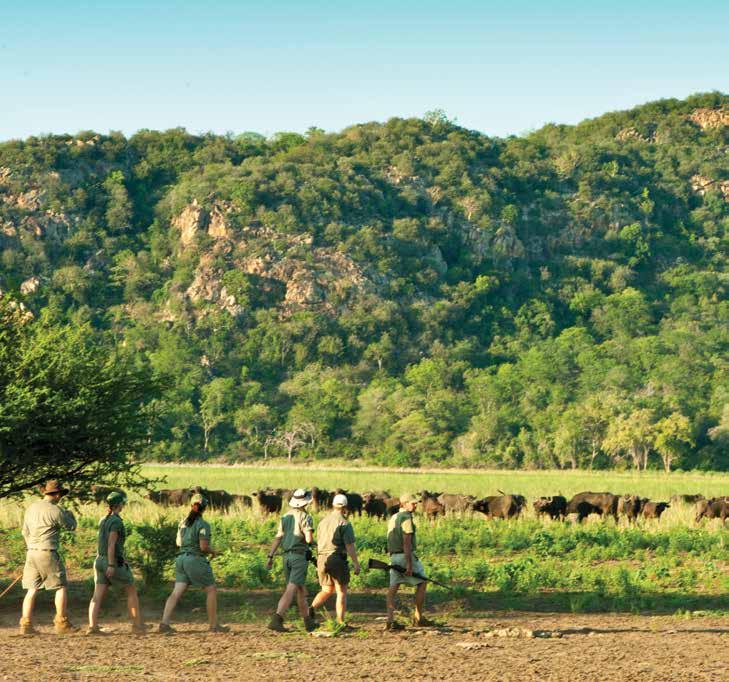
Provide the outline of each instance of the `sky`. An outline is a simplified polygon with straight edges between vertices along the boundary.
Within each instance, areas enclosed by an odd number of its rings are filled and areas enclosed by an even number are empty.
[[[75,2],[71,0],[0,0],[0,141],[46,133],[119,130],[129,135],[142,128],[163,129],[182,126],[193,132],[303,132],[313,126],[332,132],[356,123],[414,116],[439,108],[462,126],[498,136],[526,133],[549,122],[570,123],[657,99],[715,90],[729,92],[729,2],[657,0],[570,1],[412,0],[267,0],[259,2],[223,0],[151,0]]]

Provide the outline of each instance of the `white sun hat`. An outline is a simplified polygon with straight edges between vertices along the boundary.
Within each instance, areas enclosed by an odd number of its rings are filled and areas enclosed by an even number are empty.
[[[332,501],[332,507],[348,507],[348,501],[346,495],[340,493],[335,495]]]
[[[311,493],[304,489],[299,488],[295,490],[289,502],[289,506],[293,508],[300,508],[304,507],[310,503],[312,499]]]

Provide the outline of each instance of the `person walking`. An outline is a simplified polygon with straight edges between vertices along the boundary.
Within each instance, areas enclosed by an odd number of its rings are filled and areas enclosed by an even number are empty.
[[[42,490],[43,498],[33,503],[25,512],[22,533],[26,543],[27,551],[21,586],[27,591],[23,602],[20,623],[20,634],[27,635],[38,634],[33,625],[33,612],[38,590],[43,589],[55,591],[55,610],[54,629],[57,634],[66,634],[78,630],[69,620],[67,611],[68,597],[66,569],[62,558],[59,553],[60,537],[61,530],[75,531],[77,524],[73,514],[59,505],[61,498],[70,492],[56,480],[48,480]]]
[[[416,526],[412,515],[421,500],[414,494],[405,494],[400,497],[400,511],[391,517],[388,524],[387,543],[391,564],[405,568],[405,573],[390,569],[390,585],[387,595],[387,622],[386,629],[391,631],[404,629],[403,625],[395,620],[395,601],[400,585],[407,584],[416,588],[413,624],[417,626],[431,626],[435,624],[424,616],[424,611],[427,582],[421,578],[426,576],[424,567],[417,556]],[[416,577],[415,573],[423,577]]]
[[[218,624],[217,609],[217,597],[214,574],[207,558],[215,555],[211,546],[211,526],[202,518],[208,503],[202,494],[196,493],[191,498],[191,510],[185,519],[180,522],[177,533],[176,544],[180,549],[175,566],[175,582],[173,590],[165,604],[162,620],[159,626],[159,633],[171,634],[175,632],[170,623],[173,612],[180,598],[190,585],[202,588],[206,594],[206,607],[210,632],[229,632],[229,627]]]
[[[348,502],[345,494],[336,494],[332,502],[333,510],[321,520],[317,528],[317,573],[321,589],[312,602],[309,614],[311,619],[315,619],[315,610],[323,606],[336,591],[336,617],[338,623],[348,629],[354,629],[346,624],[345,617],[347,605],[347,593],[350,580],[350,571],[347,556],[351,558],[355,575],[359,575],[361,569],[356,551],[354,530],[348,518]]]
[[[280,520],[277,532],[268,555],[267,567],[270,571],[273,564],[273,558],[280,545],[283,550],[283,564],[286,587],[267,626],[271,630],[282,632],[287,631],[283,624],[285,615],[295,598],[307,631],[313,631],[316,627],[316,620],[311,617],[307,603],[307,594],[305,584],[310,553],[310,546],[313,541],[313,518],[305,511],[312,498],[311,494],[303,489],[296,489],[289,501],[290,509]]]
[[[114,491],[106,497],[108,508],[106,516],[99,523],[97,556],[94,563],[94,571],[95,589],[89,605],[89,625],[87,631],[87,635],[102,634],[98,622],[100,609],[110,585],[122,586],[126,594],[129,614],[132,624],[132,633],[137,634],[146,634],[146,627],[142,620],[138,595],[131,570],[124,558],[124,547],[126,536],[125,527],[120,515],[127,500],[123,493]]]

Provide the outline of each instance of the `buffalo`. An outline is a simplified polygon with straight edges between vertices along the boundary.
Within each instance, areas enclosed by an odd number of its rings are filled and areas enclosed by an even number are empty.
[[[670,507],[670,504],[665,502],[658,502],[646,501],[642,506],[642,513],[645,519],[660,519],[661,515]]]
[[[311,490],[312,501],[310,507],[312,511],[318,511],[331,508],[331,502],[334,496],[328,491],[314,486]]]
[[[192,489],[184,489],[170,489],[152,490],[148,491],[146,498],[162,506],[181,506],[189,504],[191,498],[193,494]]]
[[[636,521],[641,511],[644,502],[640,497],[633,495],[624,495],[618,498],[616,510],[618,515],[626,518],[630,524]]]
[[[520,495],[499,495],[497,496],[488,496],[475,502],[472,507],[474,511],[481,512],[489,518],[500,518],[506,520],[516,518],[526,504],[526,499]]]
[[[363,507],[365,514],[371,517],[376,517],[382,519],[386,518],[399,511],[399,499],[392,497],[385,491],[379,491],[375,492],[368,492],[362,497],[363,501]]]
[[[706,499],[703,495],[699,494],[675,494],[670,499],[670,503],[674,505],[684,504],[688,505],[693,504]]]
[[[105,502],[109,494],[114,493],[118,493],[125,494],[120,488],[102,485],[94,484],[90,486],[92,498],[98,504]]]
[[[445,506],[437,500],[441,494],[425,490],[421,492],[421,510],[428,518],[433,519],[440,515],[445,515]]]
[[[617,510],[618,496],[606,492],[604,493],[583,492],[577,494],[572,497],[567,506],[567,514],[577,514],[580,522],[589,515],[594,513],[602,516],[606,516],[610,515],[617,520]]]
[[[262,513],[267,514],[271,514],[280,512],[284,503],[282,495],[274,491],[258,490],[251,494],[257,501],[258,510]]]
[[[560,495],[546,497],[541,497],[535,500],[533,504],[534,511],[538,515],[548,514],[552,519],[561,519],[566,515],[567,501],[565,497]]]
[[[713,519],[718,518],[724,521],[729,517],[729,498],[723,497],[721,498],[713,498],[706,500],[700,500],[696,506],[696,520],[697,524],[703,518]]]
[[[459,495],[444,493],[439,496],[437,500],[444,508],[446,513],[455,512],[468,512],[473,511],[473,506],[476,501],[476,498],[470,495]]]
[[[347,497],[348,509],[350,513],[354,515],[355,513],[360,516],[362,515],[364,500],[363,496],[355,492],[348,491],[344,489],[338,488],[329,494],[328,506],[331,507],[335,495],[339,494],[343,494]]]
[[[248,508],[252,507],[252,497],[248,495],[240,494],[232,494],[232,503],[239,506]]]
[[[224,490],[211,490],[198,486],[194,486],[193,491],[202,495],[206,498],[208,505],[212,508],[218,509],[222,511],[227,511],[233,503],[234,499],[233,495]]]

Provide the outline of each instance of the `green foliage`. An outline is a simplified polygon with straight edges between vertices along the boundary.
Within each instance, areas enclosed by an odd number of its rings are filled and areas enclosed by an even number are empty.
[[[106,135],[54,135],[0,143],[0,285],[52,327],[108,331],[128,352],[132,366],[167,374],[173,380],[153,405],[160,418],[140,453],[158,460],[214,459],[253,460],[281,451],[303,458],[343,457],[397,465],[448,463],[469,467],[728,469],[729,463],[727,365],[726,242],[729,203],[723,193],[729,127],[701,128],[690,116],[699,108],[727,108],[727,95],[709,92],[679,100],[664,100],[568,126],[549,125],[526,136],[498,140],[460,127],[438,109],[416,118],[356,125],[332,135],[312,127],[306,134],[191,135],[182,129]],[[306,435],[293,451],[275,443],[304,424]]]

